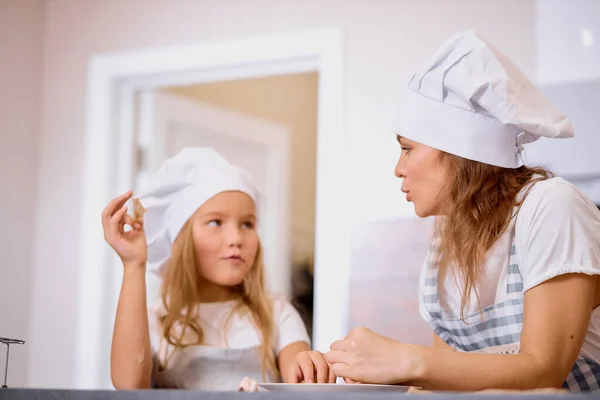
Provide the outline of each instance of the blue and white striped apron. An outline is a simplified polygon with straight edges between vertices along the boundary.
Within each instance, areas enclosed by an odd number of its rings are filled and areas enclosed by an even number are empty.
[[[444,315],[441,308],[438,295],[438,277],[439,265],[437,261],[437,255],[433,248],[429,255],[420,297],[421,310],[429,316],[428,321],[434,332],[450,346],[458,351],[471,352],[484,352],[500,354],[509,354],[518,353],[520,348],[520,338],[522,329],[524,296],[523,291],[523,278],[517,260],[513,234],[513,242],[511,246],[511,253],[509,261],[505,300],[487,307],[481,312],[477,312],[467,316],[464,322],[460,317]],[[600,389],[600,364],[590,359],[579,357],[562,387],[574,392],[595,391]],[[496,349],[492,347],[502,346]]]

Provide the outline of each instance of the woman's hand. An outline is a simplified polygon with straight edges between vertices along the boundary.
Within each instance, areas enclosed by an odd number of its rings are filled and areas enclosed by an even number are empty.
[[[327,362],[323,354],[317,351],[302,351],[296,355],[295,362],[288,371],[286,382],[297,383],[335,383],[337,378],[333,373],[331,367]]]
[[[422,346],[404,344],[380,335],[366,328],[355,328],[342,340],[334,342],[331,346],[331,351],[324,356],[327,362],[332,365],[333,374],[342,377],[348,382],[356,382],[376,384],[396,384],[405,383],[418,378],[422,364],[423,350]]]
[[[143,227],[143,222],[134,222],[132,216],[127,213],[126,201],[130,199],[132,195],[131,190],[109,202],[102,214],[102,221],[104,232],[104,237],[106,241],[116,252],[125,266],[132,264],[145,267],[147,252],[147,247],[145,235]],[[125,232],[125,224],[132,226],[131,231]]]

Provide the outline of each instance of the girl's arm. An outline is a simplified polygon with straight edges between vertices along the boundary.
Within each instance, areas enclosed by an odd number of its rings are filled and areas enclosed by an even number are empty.
[[[326,361],[323,354],[317,351],[311,351],[307,342],[295,342],[285,347],[278,355],[278,364],[282,373],[282,378],[285,383],[335,383],[336,377],[329,365]]]
[[[149,328],[146,301],[146,291],[145,270],[143,266],[130,266],[124,267],[124,275],[118,305],[114,329],[111,353],[111,378],[115,389],[146,389],[151,387],[152,359],[149,334]]]
[[[311,351],[310,344],[310,339],[300,316],[293,306],[282,298],[275,301],[275,319],[277,334],[277,338],[275,347],[277,351],[277,361],[282,380],[287,383],[320,383],[335,382],[335,377],[332,372],[329,365],[325,360],[323,354],[317,351]]]
[[[146,300],[145,268],[147,256],[147,247],[142,217],[138,216],[134,219],[127,211],[125,204],[132,196],[132,192],[128,191],[110,201],[102,214],[102,221],[105,239],[115,251],[123,263],[124,273],[115,322],[111,352],[111,379],[116,389],[128,389],[149,388],[152,368]],[[132,229],[127,231],[123,228],[128,224]],[[134,201],[134,208],[139,206],[139,201]]]

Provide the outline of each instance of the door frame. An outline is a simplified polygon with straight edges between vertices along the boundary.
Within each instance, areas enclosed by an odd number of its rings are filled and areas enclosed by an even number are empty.
[[[347,151],[344,123],[345,70],[344,35],[340,27],[332,27],[315,30],[226,39],[187,45],[180,45],[95,55],[89,60],[84,143],[84,171],[81,224],[80,273],[78,277],[75,385],[79,388],[110,388],[109,355],[113,319],[106,313],[114,313],[113,301],[105,300],[119,291],[113,284],[119,281],[122,273],[116,256],[104,242],[99,214],[110,199],[132,187],[134,146],[133,129],[133,104],[135,91],[141,89],[308,72],[319,72],[318,101],[315,248],[315,274],[313,348],[326,352],[331,342],[344,336],[347,330],[349,270],[349,218],[351,213],[345,206],[350,193],[346,175]]]

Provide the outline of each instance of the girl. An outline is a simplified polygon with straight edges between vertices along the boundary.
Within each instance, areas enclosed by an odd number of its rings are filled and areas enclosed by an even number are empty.
[[[143,218],[129,216],[125,203],[133,195],[128,192],[111,201],[102,215],[105,238],[123,261],[124,274],[115,323],[111,355],[111,380],[117,389],[137,389],[155,387],[203,390],[235,390],[245,376],[267,381],[310,382],[317,379],[334,382],[333,375],[320,376],[330,373],[321,353],[310,351],[309,338],[298,314],[288,302],[282,299],[272,299],[265,291],[262,251],[256,229],[258,193],[243,170],[230,164],[211,148],[187,148],[165,162],[140,198],[146,212]],[[162,279],[161,298],[158,304],[147,310],[145,275],[147,269],[159,273]]]
[[[433,330],[433,348],[396,342],[364,328],[355,329],[344,339],[333,343],[326,357],[335,373],[352,381],[409,384],[436,390],[532,389],[550,387],[579,391],[598,390],[600,381],[600,215],[594,204],[569,182],[553,176],[544,169],[524,166],[521,156],[523,145],[540,137],[557,138],[574,136],[572,125],[504,55],[473,31],[459,32],[446,42],[411,80],[407,90],[408,102],[395,123],[395,132],[402,151],[395,170],[396,176],[403,179],[402,189],[420,217],[437,216],[437,231],[422,273],[419,296],[421,313]]]

